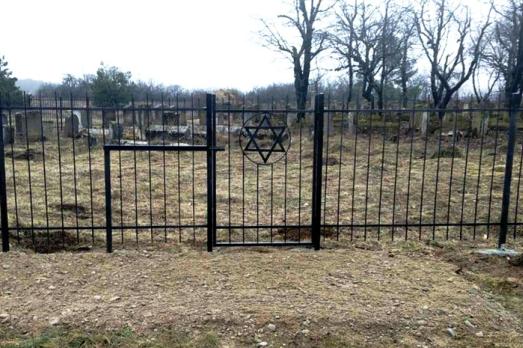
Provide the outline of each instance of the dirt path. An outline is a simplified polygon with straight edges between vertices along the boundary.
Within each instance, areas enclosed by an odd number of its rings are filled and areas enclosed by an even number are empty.
[[[215,333],[223,346],[254,346],[267,342],[268,346],[342,346],[351,345],[406,346],[486,346],[495,342],[502,345],[517,346],[523,342],[523,322],[488,293],[456,271],[458,266],[421,253],[415,254],[389,250],[373,251],[351,248],[315,251],[301,249],[273,249],[223,250],[210,254],[187,249],[180,251],[118,251],[111,255],[100,252],[77,253],[35,254],[17,251],[0,255],[0,324],[3,329],[20,333],[37,332],[51,326],[73,328],[89,331],[119,329],[126,327],[139,334],[145,334],[169,327],[184,331],[191,335],[211,331]]]

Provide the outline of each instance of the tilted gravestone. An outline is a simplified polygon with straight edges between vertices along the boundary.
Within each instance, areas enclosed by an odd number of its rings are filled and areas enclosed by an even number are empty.
[[[73,111],[64,121],[63,130],[66,137],[75,138],[79,136],[80,132],[82,129],[81,120],[81,116],[79,112],[77,112]]]
[[[38,141],[43,139],[42,130],[42,117],[38,111],[29,111],[25,113],[19,113],[15,114],[15,120],[16,136],[26,139],[28,141]]]

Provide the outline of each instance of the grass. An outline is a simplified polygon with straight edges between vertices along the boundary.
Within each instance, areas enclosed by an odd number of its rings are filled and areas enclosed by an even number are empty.
[[[28,335],[21,336],[14,333],[0,335],[0,342],[4,348],[109,348],[123,347],[158,348],[162,347],[191,348],[216,348],[221,347],[219,338],[213,332],[208,332],[194,336],[189,333],[180,331],[175,329],[162,329],[153,334],[140,334],[127,327],[122,328],[114,331],[97,331],[85,332],[78,329],[62,327],[52,327],[36,334],[32,333]]]
[[[345,130],[342,137],[338,125],[325,136],[323,199],[324,224],[350,224],[431,223],[487,222],[498,223],[500,214],[505,155],[502,149],[506,142],[501,132],[496,143],[495,133],[479,138],[464,138],[452,148],[452,140],[442,139],[442,152],[437,156],[437,135],[426,139],[418,135],[401,135],[399,142],[381,134],[377,125],[373,134],[358,133],[357,140]],[[7,158],[7,171],[10,226],[19,228],[12,236],[32,236],[27,232],[48,225],[56,227],[57,241],[77,240],[84,244],[103,245],[104,231],[100,229],[91,230],[91,226],[105,226],[103,151],[100,146],[88,149],[86,138],[73,139],[60,137],[60,147],[52,126],[46,141],[27,144],[19,141],[5,150],[16,155]],[[291,130],[292,142],[287,158],[271,166],[255,166],[243,157],[235,135],[219,134],[219,143],[227,150],[217,154],[217,218],[219,226],[270,224],[309,224],[311,216],[312,162],[312,140],[307,127],[297,125]],[[206,224],[206,159],[204,153],[116,153],[112,154],[113,225],[179,225]],[[346,228],[335,229],[334,237],[349,238],[432,238],[482,238],[497,234],[496,226],[421,228]],[[152,228],[114,230],[114,243],[156,242],[168,239],[201,242],[207,237],[203,228]],[[285,234],[265,229],[219,229],[218,239],[228,241],[281,240]],[[515,157],[510,221],[515,221],[520,156]],[[48,241],[44,230],[41,243],[45,245]],[[523,219],[520,208],[517,214],[518,222]],[[511,233],[522,233],[511,228]],[[191,139],[180,140],[191,143]],[[61,231],[62,222],[66,229]]]

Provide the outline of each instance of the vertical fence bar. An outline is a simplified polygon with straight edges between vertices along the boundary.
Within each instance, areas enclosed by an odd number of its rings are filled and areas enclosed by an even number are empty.
[[[105,188],[106,222],[106,249],[108,253],[112,253],[112,215],[111,192],[111,185],[110,162],[110,150],[104,147],[104,168]]]
[[[323,153],[323,129],[324,107],[324,94],[320,94],[315,96],[314,125],[314,147],[313,170],[313,174],[312,211],[312,221],[311,240],[315,250],[320,250],[321,219],[321,203],[322,175],[323,159],[322,161]]]
[[[512,94],[510,103],[509,120],[508,144],[506,156],[504,181],[503,192],[501,218],[501,223],[498,244],[499,249],[506,243],[508,226],[508,216],[510,201],[510,192],[512,177],[513,160],[516,135],[516,124],[517,108],[519,108],[521,97],[517,94]]]
[[[215,96],[211,94],[206,94],[206,127],[207,149],[207,251],[212,252],[215,241],[216,225],[215,227],[216,217],[216,203],[215,199],[216,195],[215,186],[216,178],[215,157],[216,157],[215,146]]]
[[[8,226],[7,203],[6,180],[5,164],[4,141],[4,131],[3,116],[1,104],[1,99],[0,101],[0,120],[1,124],[0,145],[0,205],[1,225],[2,247],[2,251],[5,252],[9,251],[9,235]]]

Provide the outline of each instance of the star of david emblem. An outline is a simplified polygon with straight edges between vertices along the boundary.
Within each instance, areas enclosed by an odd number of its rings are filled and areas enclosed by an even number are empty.
[[[263,163],[261,164],[270,164],[275,162],[282,158],[287,151],[289,146],[289,130],[285,123],[281,124],[273,124],[274,122],[269,114],[264,114],[260,121],[253,125],[255,118],[252,118],[246,122],[243,128],[242,136],[246,138],[247,142],[245,146],[242,146],[242,150],[246,156],[253,162],[258,163],[248,154],[253,153],[257,153],[260,157]],[[282,153],[282,155],[275,159],[274,156],[270,157],[275,153]]]

